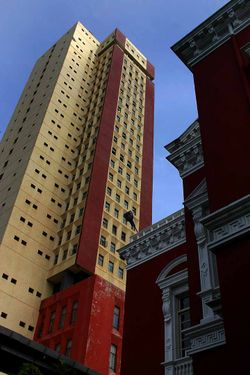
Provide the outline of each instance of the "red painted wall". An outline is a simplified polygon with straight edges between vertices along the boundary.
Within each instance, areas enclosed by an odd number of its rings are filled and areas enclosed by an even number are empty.
[[[246,68],[246,60],[239,49],[250,40],[250,26],[229,40],[196,65],[193,70],[194,74],[195,85],[205,162],[205,168],[209,197],[209,203],[211,212],[249,193],[250,173],[249,163],[250,155],[249,139],[250,137],[250,115],[249,111],[250,93],[250,87],[247,81]]]
[[[37,341],[53,349],[54,349],[56,344],[61,343],[61,353],[64,353],[67,339],[68,338],[72,339],[73,344],[71,358],[79,361],[83,363],[84,354],[86,350],[86,346],[88,334],[88,328],[91,310],[91,303],[94,289],[95,277],[93,276],[61,291],[42,301],[38,321],[34,338]],[[79,305],[77,315],[77,321],[73,324],[70,323],[72,304],[73,306],[74,301],[78,301]],[[63,328],[58,328],[62,307],[67,305],[67,313],[65,323]],[[56,317],[53,331],[49,334],[48,331],[51,313],[52,311],[56,311]],[[38,337],[38,332],[42,319],[45,319],[45,322],[41,338]]]
[[[154,86],[153,82],[147,79],[146,86],[145,102],[144,125],[143,153],[142,164],[142,174],[141,189],[140,212],[140,230],[152,224],[152,195],[153,173],[153,146],[154,106]]]
[[[239,49],[250,40],[250,28],[248,27],[219,47],[194,67],[194,76],[205,163],[205,172],[208,188],[209,204],[211,212],[223,207],[249,193],[250,173],[249,165],[250,151],[249,143],[250,135],[250,113],[249,109],[250,97],[250,88],[248,78],[248,63]],[[212,373],[229,374],[244,374],[250,372],[250,366],[247,359],[250,333],[249,323],[250,309],[247,299],[249,288],[248,274],[250,267],[250,241],[248,237],[232,242],[223,246],[216,252],[226,338],[227,346],[198,354],[194,356],[194,374],[208,374]]]
[[[124,308],[125,293],[98,276],[94,275],[42,301],[39,317],[34,339],[54,350],[57,344],[61,343],[61,351],[64,355],[67,339],[72,339],[72,349],[70,357],[74,360],[84,364],[94,370],[98,371],[104,375],[109,375],[109,355],[111,343],[117,345],[117,363],[116,374],[120,375]],[[113,328],[113,314],[115,305],[120,308],[120,322],[118,331]],[[74,301],[79,301],[76,323],[71,324],[71,312]],[[67,312],[64,327],[59,329],[59,324],[62,307],[67,306]],[[57,312],[53,331],[49,335],[48,330],[52,310]],[[42,319],[45,319],[44,329],[41,338],[38,337],[38,332]]]
[[[186,245],[184,244],[129,270],[127,274],[127,287],[125,305],[124,338],[123,342],[122,365],[121,375],[129,375],[140,374],[147,375],[164,375],[164,369],[161,364],[164,360],[164,326],[162,310],[162,302],[161,291],[155,282],[160,273],[163,269],[170,261],[179,256],[186,253]]]
[[[236,240],[224,246],[217,251],[217,262],[222,300],[223,314],[228,351],[230,355],[230,364],[232,373],[250,373],[250,364],[248,360],[249,350],[250,327],[249,328],[250,305],[248,301],[249,289],[249,281],[250,257],[249,253],[250,245],[250,241],[249,236],[238,240]]]
[[[79,248],[76,263],[90,273],[94,273],[99,240],[99,236],[104,202],[106,184],[112,140],[114,128],[114,124],[117,104],[123,58],[124,52],[116,45],[114,45],[111,65],[100,123],[91,175],[89,189],[83,218],[82,229]]]
[[[103,279],[96,276],[91,311],[89,326],[89,333],[87,346],[88,348],[85,358],[85,365],[98,371],[104,374],[109,374],[109,353],[111,344],[116,345],[118,350],[117,355],[117,363],[116,374],[120,374],[121,355],[122,345],[123,322],[124,308],[125,293],[121,290],[115,287]],[[112,328],[114,306],[118,306],[120,309],[120,319],[119,330]]]

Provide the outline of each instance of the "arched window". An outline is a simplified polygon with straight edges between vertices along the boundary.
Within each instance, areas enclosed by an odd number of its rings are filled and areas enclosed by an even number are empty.
[[[185,375],[190,375],[193,373],[192,366],[192,360],[187,354],[190,344],[189,340],[185,334],[185,330],[190,327],[189,301],[188,290],[188,275],[187,268],[172,274],[174,268],[186,262],[187,258],[183,255],[174,259],[164,267],[157,279],[156,282],[162,292],[162,307],[164,319],[164,357],[165,375],[172,375],[181,373],[185,373]]]

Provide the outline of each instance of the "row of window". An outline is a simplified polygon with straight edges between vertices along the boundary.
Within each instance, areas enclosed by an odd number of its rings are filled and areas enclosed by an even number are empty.
[[[43,336],[43,335],[50,334],[56,330],[57,329],[63,329],[66,323],[70,325],[74,324],[76,322],[79,303],[78,301],[74,301],[71,307],[71,311],[70,312],[67,305],[66,307],[66,305],[61,308],[60,315],[57,328],[55,325],[56,317],[56,312],[54,309],[50,314],[49,323],[48,327],[47,332],[44,332],[44,330],[45,316],[43,316],[41,320],[39,325],[37,334],[39,338]]]
[[[110,212],[110,208],[111,204],[107,201],[105,201],[105,208],[106,212]],[[126,200],[124,200],[124,206],[127,211],[129,208],[129,202]],[[132,207],[132,212],[133,210],[134,215],[136,215],[136,208],[134,207]],[[119,212],[115,211],[114,210],[114,215],[119,215]],[[116,200],[117,202],[121,202],[120,201],[118,197],[117,195]],[[124,224],[126,224],[125,222],[124,220]]]
[[[7,313],[3,312],[1,312],[0,316],[2,317],[0,318],[7,319],[8,315]],[[19,321],[19,326],[23,328],[27,327],[26,326],[26,323],[22,321]],[[35,331],[34,330],[34,326],[28,325],[28,330],[31,332]]]
[[[119,266],[117,272],[117,276],[121,279],[125,278],[124,277],[124,270],[123,268]],[[101,254],[99,254],[98,257],[98,265],[103,267],[104,265],[104,260],[105,256]],[[110,273],[114,273],[114,262],[110,261],[108,263],[108,270]]]
[[[2,274],[2,279],[7,280],[9,279],[9,275],[5,273]],[[42,296],[42,293],[38,291],[36,291],[35,295],[39,298],[43,297]],[[17,280],[13,278],[12,279],[11,277],[10,282],[15,285],[17,284]],[[34,294],[35,290],[33,288],[29,287],[28,290],[29,293]]]

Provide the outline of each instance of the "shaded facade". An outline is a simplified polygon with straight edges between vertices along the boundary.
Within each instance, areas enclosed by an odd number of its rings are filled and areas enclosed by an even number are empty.
[[[165,147],[170,152],[168,159],[178,170],[183,181],[184,210],[182,220],[183,232],[175,222],[177,213],[158,223],[135,235],[132,242],[120,251],[121,256],[128,261],[127,290],[125,307],[124,340],[122,374],[136,374],[139,370],[144,374],[225,374],[248,373],[250,368],[247,357],[249,330],[249,307],[246,300],[250,262],[249,251],[249,191],[250,173],[248,169],[250,116],[249,110],[250,88],[249,74],[250,70],[250,2],[233,0],[222,8],[171,48],[193,73],[195,86],[199,118],[178,138]],[[141,280],[142,275],[146,278],[146,291],[142,282],[135,286],[136,280]],[[131,324],[136,333],[136,349],[133,345]],[[135,350],[139,359],[135,368]],[[142,297],[144,304],[140,305]]]
[[[122,216],[126,212],[132,210],[136,227],[142,228],[151,224],[154,84],[154,68],[136,47],[117,29],[101,43],[79,22],[37,61],[30,76],[1,143],[0,177],[1,181],[1,213],[0,236],[1,245],[0,298],[0,324],[27,337],[31,338],[104,374],[120,372],[120,363],[126,278],[125,263],[116,251],[127,242],[134,231]]]

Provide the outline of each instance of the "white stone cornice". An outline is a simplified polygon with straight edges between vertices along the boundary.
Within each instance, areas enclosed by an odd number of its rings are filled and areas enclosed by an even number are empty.
[[[202,224],[206,227],[208,235],[207,237],[208,241],[208,247],[210,250],[214,250],[224,244],[234,239],[247,234],[250,234],[250,194],[212,213],[205,217],[201,219]]]
[[[181,60],[191,69],[198,62],[208,55],[217,48],[224,43],[234,34],[236,34],[244,28],[250,25],[250,4],[249,0],[232,0],[195,29],[174,45],[173,44],[172,49]]]
[[[197,119],[181,136],[164,147],[171,153],[167,158],[178,170],[182,179],[200,168],[204,165],[203,154],[200,132],[199,123]]]
[[[173,248],[186,242],[185,233],[184,213],[182,209],[161,221],[143,230],[131,238],[132,242],[119,250],[120,256],[127,261],[127,269],[130,269],[139,265]]]

